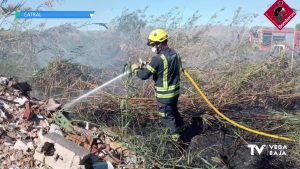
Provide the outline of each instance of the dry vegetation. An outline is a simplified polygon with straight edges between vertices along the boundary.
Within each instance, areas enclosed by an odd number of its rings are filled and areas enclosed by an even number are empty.
[[[216,106],[227,114],[231,118],[254,128],[271,133],[283,135],[289,135],[294,138],[298,138],[298,115],[299,94],[295,91],[298,84],[295,77],[295,72],[290,70],[289,65],[285,58],[276,58],[260,63],[251,64],[247,63],[239,63],[240,69],[233,68],[226,71],[220,71],[202,72],[198,70],[191,71],[193,76]],[[199,162],[197,157],[206,159],[208,155],[201,156],[200,152],[191,150],[184,150],[174,144],[168,144],[168,137],[159,123],[150,120],[156,117],[155,110],[155,103],[152,92],[146,94],[145,91],[151,90],[151,84],[143,85],[132,84],[132,79],[123,79],[123,85],[125,88],[121,90],[106,90],[100,94],[95,95],[87,101],[76,106],[75,110],[80,113],[81,118],[108,126],[118,126],[126,142],[130,142],[134,148],[149,160],[147,164],[151,166],[155,164],[161,167],[170,167],[174,165],[183,166],[187,168],[202,165],[209,165],[204,162]],[[278,143],[278,141],[253,135],[233,128],[214,115],[214,113],[195,92],[192,86],[184,79],[184,87],[180,102],[180,108],[187,124],[196,125],[194,129],[188,133],[194,132],[198,134],[206,134],[213,131],[223,133],[227,137],[231,137],[230,144],[236,143],[236,151],[241,150],[245,142],[269,142]],[[70,91],[73,91],[78,94],[86,90],[95,86],[95,79],[90,77],[101,77],[101,73],[91,71],[84,71],[85,69],[75,64],[65,61],[54,61],[43,71],[37,75],[37,81],[42,91],[65,101],[74,97]],[[220,166],[225,164],[212,163],[211,159],[207,159],[209,164]],[[295,113],[279,113],[274,110],[284,111],[285,112],[292,111]],[[225,161],[218,154],[214,154],[220,161]],[[236,165],[228,161],[227,166]],[[227,154],[225,156],[233,156],[232,159],[237,158],[231,154]],[[217,135],[213,135],[211,139],[216,139]],[[192,156],[193,153],[200,153],[196,156]],[[54,91],[60,94],[59,96],[55,95]],[[294,162],[298,160],[290,158]],[[251,166],[257,163],[252,162]],[[221,150],[214,150],[217,152]]]

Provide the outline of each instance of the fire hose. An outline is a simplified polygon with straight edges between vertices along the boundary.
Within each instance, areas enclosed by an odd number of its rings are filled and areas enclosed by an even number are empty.
[[[226,116],[216,108],[202,91],[200,88],[193,79],[190,75],[186,70],[183,70],[183,72],[188,79],[193,85],[195,87],[199,94],[206,102],[209,106],[209,107],[213,109],[215,113],[234,126],[235,126],[246,131],[256,134],[271,138],[278,139],[286,141],[294,142],[298,142],[298,141],[287,137],[281,136],[276,135],[267,133],[253,129],[252,129],[241,124],[231,119]]]

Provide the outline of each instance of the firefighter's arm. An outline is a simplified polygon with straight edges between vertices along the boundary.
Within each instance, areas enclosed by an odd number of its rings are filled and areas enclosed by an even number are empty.
[[[150,62],[151,63],[146,64],[143,68],[138,68],[134,70],[134,72],[136,75],[138,77],[143,80],[149,79],[148,78],[152,75],[157,72],[158,67],[159,65],[159,61],[157,57],[153,57]]]

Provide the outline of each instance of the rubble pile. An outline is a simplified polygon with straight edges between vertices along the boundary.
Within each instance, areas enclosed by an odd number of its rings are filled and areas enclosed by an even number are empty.
[[[143,160],[137,156],[134,152],[125,147],[122,142],[118,142],[119,137],[108,129],[104,129],[94,124],[78,120],[71,120],[67,112],[60,109],[62,105],[52,99],[44,100],[39,100],[28,95],[28,93],[31,89],[27,83],[20,83],[5,77],[0,77],[0,168],[8,169],[11,168],[44,168],[48,167],[53,168],[93,168],[97,169],[116,168],[141,168]]]

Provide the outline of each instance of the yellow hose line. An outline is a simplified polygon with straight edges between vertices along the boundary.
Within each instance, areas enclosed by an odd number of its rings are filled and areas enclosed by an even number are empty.
[[[201,90],[199,87],[190,75],[186,70],[183,70],[183,71],[186,76],[191,82],[194,86],[200,95],[214,111],[225,120],[235,126],[242,129],[247,131],[253,133],[264,136],[277,139],[294,142],[298,142],[296,140],[289,138],[281,136],[270,134],[252,129],[242,125],[232,120],[219,111],[210,101],[206,96]]]

